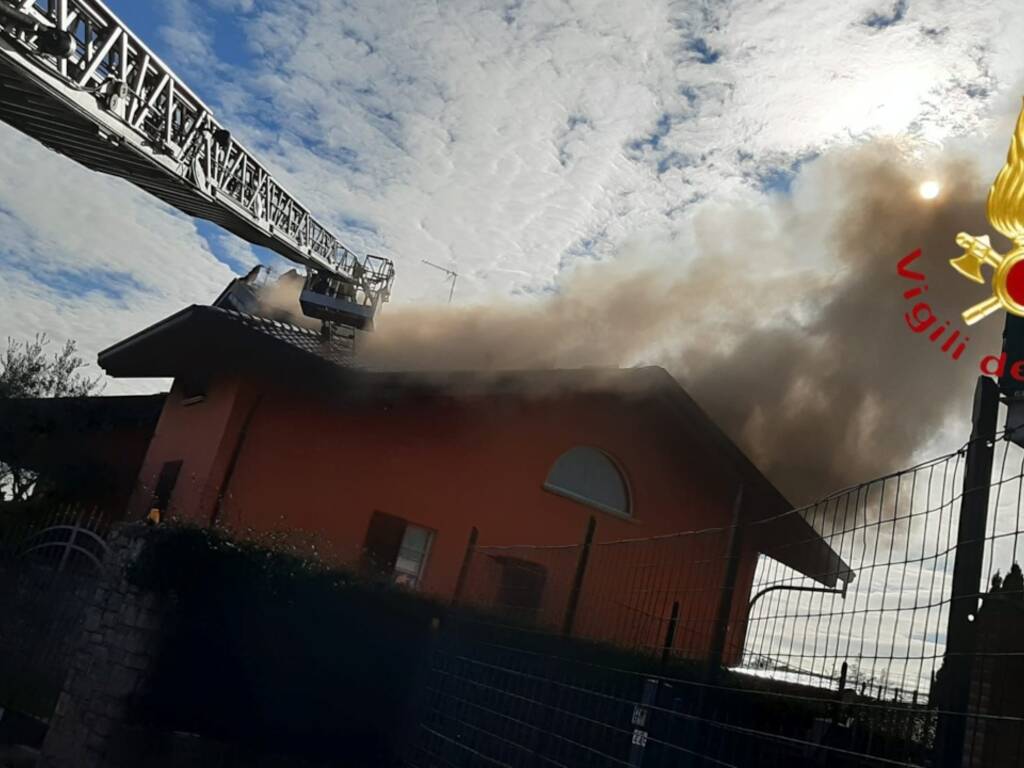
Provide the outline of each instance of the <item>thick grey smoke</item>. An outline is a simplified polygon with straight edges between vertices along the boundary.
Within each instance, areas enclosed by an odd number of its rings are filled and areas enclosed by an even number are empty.
[[[320,330],[321,321],[306,316],[302,311],[299,299],[305,279],[292,269],[275,279],[266,281],[258,290],[259,311],[261,315],[273,319],[284,321],[314,330]]]
[[[972,386],[981,356],[998,352],[1002,313],[966,330],[958,313],[988,295],[988,288],[967,282],[948,267],[958,230],[986,234],[985,199],[988,183],[966,160],[912,161],[894,147],[875,144],[823,157],[804,170],[792,193],[756,208],[744,204],[705,210],[695,217],[692,243],[663,238],[626,248],[620,259],[576,270],[549,298],[531,303],[502,302],[470,307],[388,307],[359,352],[363,365],[390,370],[489,370],[663,364],[795,503],[902,466],[951,418],[960,418],[967,437]],[[909,302],[901,294],[915,284],[897,276],[896,263],[916,247],[924,253],[912,266],[927,276],[928,293]],[[947,320],[971,339],[956,362],[927,336]],[[926,333],[912,333],[903,315],[924,298],[939,319]],[[923,201],[916,190],[930,176],[944,181],[939,200]]]

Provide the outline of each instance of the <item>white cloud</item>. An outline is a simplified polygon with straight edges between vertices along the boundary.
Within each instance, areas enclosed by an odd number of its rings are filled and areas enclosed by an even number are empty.
[[[123,181],[95,174],[48,150],[6,126],[0,125],[0,232],[3,238],[0,255],[0,337],[28,338],[43,330],[58,343],[72,337],[90,363],[100,350],[191,303],[204,303],[212,300],[232,276],[230,270],[216,259],[189,219]],[[137,388],[133,382],[108,382],[108,393]]]
[[[393,256],[399,264],[395,301],[446,300],[448,286],[423,258],[460,271],[456,303],[496,294],[529,296],[546,289],[577,259],[612,257],[627,243],[653,238],[690,242],[693,211],[739,197],[757,202],[759,178],[784,182],[798,160],[878,134],[896,134],[933,143],[991,131],[989,116],[1023,74],[1016,52],[1024,21],[1012,2],[913,3],[903,18],[882,29],[866,22],[894,14],[890,3],[801,0],[773,5],[744,0],[720,6],[663,0],[647,3],[589,0],[570,4],[311,0],[208,0],[206,5],[170,2],[163,39],[150,40],[161,55],[197,83],[229,124],[317,214],[330,221],[354,248]],[[112,340],[190,302],[209,300],[230,276],[188,220],[124,184],[81,169],[3,128],[0,170],[2,218],[3,326],[20,335],[47,328],[57,335],[78,336],[89,356]],[[118,298],[99,292],[71,296],[54,288],[50,277],[62,271],[115,272],[133,280]],[[243,36],[247,65],[218,60],[214,42]],[[226,235],[215,244],[244,264],[252,250]],[[978,144],[998,162],[1006,144],[1001,124],[998,141]]]
[[[642,230],[686,231],[692,202],[750,195],[758,177],[774,171],[785,176],[795,161],[859,139],[897,133],[933,143],[982,129],[996,93],[1020,78],[1021,68],[1011,54],[1023,28],[1007,4],[913,5],[903,20],[881,29],[865,22],[892,12],[885,4],[790,2],[781,7],[742,1],[712,12],[692,3],[521,3],[502,9],[486,3],[339,2],[311,0],[299,14],[292,3],[267,0],[243,24],[255,54],[251,67],[224,91],[224,100],[250,138],[317,210],[372,222],[377,233],[353,232],[356,247],[380,248],[399,259],[398,300],[444,298],[421,258],[459,269],[461,299],[545,286],[578,254],[611,255],[624,240]],[[268,103],[276,106],[268,128],[262,127]]]

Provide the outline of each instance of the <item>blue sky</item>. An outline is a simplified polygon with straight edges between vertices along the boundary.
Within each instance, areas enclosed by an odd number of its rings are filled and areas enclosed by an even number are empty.
[[[157,40],[160,27],[168,21],[161,11],[162,9],[153,5],[115,0],[107,4],[124,22],[142,38],[148,40]],[[165,61],[171,62],[167,55],[170,51],[161,51],[157,51]]]
[[[176,20],[167,6],[112,0],[107,5],[173,69],[182,73],[189,72],[188,82],[195,92],[206,101],[215,101],[217,95],[200,68],[195,70],[187,57],[181,55],[181,48],[167,42],[166,29]],[[215,6],[194,3],[194,12],[202,14],[204,23],[214,30],[213,49],[218,59],[239,66],[243,66],[247,58],[245,39],[231,12]],[[235,243],[233,248],[227,246],[234,238],[208,222],[196,220],[196,227],[216,257],[235,272],[245,273],[254,263],[243,256],[241,243]],[[289,267],[272,252],[257,246],[251,246],[255,259],[262,263],[271,264],[280,269]]]

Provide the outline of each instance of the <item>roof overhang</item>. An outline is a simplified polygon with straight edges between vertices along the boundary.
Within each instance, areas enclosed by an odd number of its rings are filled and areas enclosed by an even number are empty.
[[[651,368],[652,375],[661,379],[661,391],[679,421],[708,442],[710,449],[718,453],[733,469],[744,488],[743,523],[757,550],[827,587],[834,588],[839,581],[850,583],[856,574],[831,547],[823,537],[693,399],[673,376],[662,368]]]
[[[334,367],[346,364],[346,357],[337,344],[324,341],[317,332],[289,324],[210,306],[192,305],[99,353],[98,363],[109,375],[117,377],[173,377],[188,373],[199,373],[223,369],[244,372]]]
[[[752,523],[747,530],[760,553],[777,561],[826,587],[835,588],[840,581],[847,585],[855,579],[855,573],[826,540],[804,517],[799,510],[792,510],[783,514]]]

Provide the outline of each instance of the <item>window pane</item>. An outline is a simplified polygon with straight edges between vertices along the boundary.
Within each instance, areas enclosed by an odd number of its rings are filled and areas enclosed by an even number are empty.
[[[401,546],[403,550],[407,550],[421,553],[425,553],[430,539],[430,532],[425,529],[410,525],[408,525],[405,531]]]
[[[546,489],[599,509],[623,515],[630,515],[629,497],[626,484],[616,465],[601,451],[593,447],[578,446],[561,455],[552,467],[544,484]]]
[[[408,586],[416,586],[423,571],[433,535],[429,530],[409,525],[405,530],[400,549],[394,565],[394,574],[396,583]]]
[[[418,575],[422,566],[422,558],[417,554],[409,556],[404,553],[400,555],[395,564],[395,571],[414,575]]]

